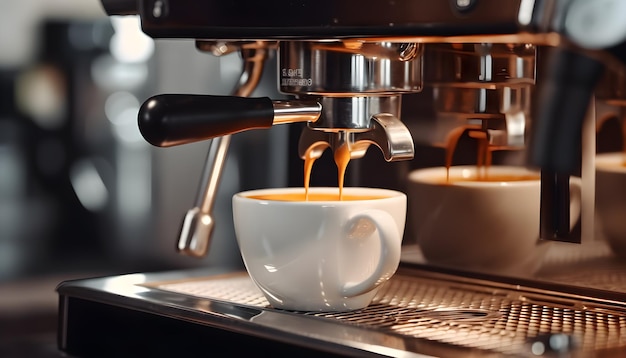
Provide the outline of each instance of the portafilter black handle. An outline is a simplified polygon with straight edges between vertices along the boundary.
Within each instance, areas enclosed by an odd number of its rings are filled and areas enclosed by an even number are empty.
[[[179,94],[160,94],[152,97],[145,101],[139,110],[138,121],[140,132],[147,141],[153,145],[161,147],[167,147],[205,140],[250,129],[267,128],[272,126],[274,119],[274,108],[273,101],[267,97],[252,98],[248,97]]]

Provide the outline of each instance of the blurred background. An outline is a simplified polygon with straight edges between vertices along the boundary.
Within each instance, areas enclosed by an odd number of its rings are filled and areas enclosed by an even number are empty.
[[[209,143],[200,143],[165,149],[152,147],[143,140],[135,123],[140,103],[153,94],[170,92],[228,94],[238,79],[241,63],[238,54],[216,57],[197,51],[192,41],[166,40],[156,42],[142,34],[136,17],[108,18],[97,0],[0,0],[0,357],[56,356],[55,334],[57,304],[56,285],[65,280],[133,272],[184,269],[208,265],[241,266],[231,227],[230,196],[242,187],[236,163],[251,158],[239,158],[231,152],[225,171],[234,180],[223,180],[214,215],[218,223],[210,255],[200,260],[177,255],[175,248],[182,217],[194,204]],[[241,138],[265,151],[273,151],[285,134],[278,130]],[[266,184],[280,185],[280,168],[276,168]]]

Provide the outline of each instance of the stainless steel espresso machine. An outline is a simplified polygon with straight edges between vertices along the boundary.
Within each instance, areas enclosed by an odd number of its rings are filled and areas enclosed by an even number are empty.
[[[153,145],[167,147],[211,139],[211,143],[196,204],[184,217],[176,248],[183,254],[200,258],[208,251],[215,221],[212,212],[231,138],[240,132],[287,124],[297,132],[289,155],[323,161],[324,154],[348,144],[355,167],[348,185],[388,185],[403,190],[408,170],[433,164],[432,157],[451,164],[464,154],[475,160],[475,153],[452,153],[443,149],[461,137],[478,138],[507,155],[523,152],[522,164],[541,169],[542,187],[539,238],[552,244],[537,271],[509,273],[430,264],[422,259],[409,231],[405,235],[402,266],[366,309],[347,313],[291,312],[272,309],[246,273],[218,267],[182,271],[128,275],[64,282],[59,285],[59,349],[76,356],[203,355],[217,351],[232,354],[330,356],[618,356],[626,352],[626,266],[594,232],[593,208],[596,113],[622,110],[618,85],[607,86],[601,79],[626,64],[626,3],[619,0],[503,0],[281,1],[101,0],[108,15],[139,15],[144,33],[154,38],[196,39],[196,49],[216,56],[239,51],[243,65],[241,77],[231,96],[204,94],[160,94],[146,99],[137,116],[142,136]],[[584,203],[580,223],[570,231],[568,177],[582,176]],[[273,81],[285,98],[249,97],[261,81]],[[262,78],[264,66],[277,66],[276,78]]]

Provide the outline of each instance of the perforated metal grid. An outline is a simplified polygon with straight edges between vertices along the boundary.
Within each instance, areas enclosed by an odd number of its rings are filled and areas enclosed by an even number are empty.
[[[623,312],[575,305],[568,301],[555,299],[548,302],[521,296],[516,291],[498,290],[478,285],[460,284],[444,281],[397,274],[383,286],[369,307],[356,311],[340,313],[326,313],[312,312],[303,314],[336,321],[340,324],[356,325],[370,329],[380,330],[393,334],[430,340],[461,347],[478,349],[496,353],[513,354],[526,354],[530,351],[529,343],[536,337],[559,334],[565,334],[572,338],[581,352],[587,352],[626,347],[626,316]],[[231,276],[224,276],[184,282],[165,283],[158,285],[159,289],[250,306],[272,309],[261,293],[246,274]]]

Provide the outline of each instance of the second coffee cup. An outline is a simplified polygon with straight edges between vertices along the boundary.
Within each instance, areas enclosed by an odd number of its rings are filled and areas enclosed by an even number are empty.
[[[364,308],[369,304],[380,286],[394,274],[400,262],[400,251],[406,216],[406,194],[392,190],[369,188],[344,188],[344,200],[338,201],[338,188],[317,188],[310,188],[309,201],[304,201],[304,188],[261,189],[239,193],[233,197],[233,213],[236,237],[247,271],[273,307],[301,311],[344,311]]]
[[[445,167],[419,169],[410,173],[408,186],[409,204],[409,231],[419,246],[426,261],[431,264],[467,270],[527,275],[538,269],[541,257],[546,250],[545,242],[539,242],[540,222],[540,191],[541,185],[539,173],[522,167],[506,166],[492,166],[479,172],[476,166],[452,166],[448,175]],[[571,225],[575,224],[580,214],[580,180],[574,177],[570,182],[571,203],[570,207]]]

